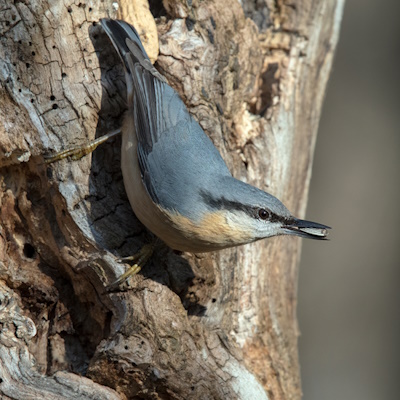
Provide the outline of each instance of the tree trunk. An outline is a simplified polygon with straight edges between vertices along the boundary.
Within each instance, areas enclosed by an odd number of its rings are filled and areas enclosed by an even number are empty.
[[[79,161],[45,165],[43,155],[90,140],[120,126],[125,106],[126,92],[122,65],[97,21],[106,16],[134,21],[155,59],[159,40],[158,70],[164,74],[220,151],[235,177],[253,184],[279,197],[297,217],[304,216],[311,173],[312,158],[322,102],[336,44],[344,0],[255,1],[237,0],[150,1],[150,14],[146,1],[90,1],[0,0],[0,364],[0,391],[4,399],[131,399],[297,399],[301,397],[297,346],[296,297],[300,239],[280,237],[210,254],[178,254],[167,248],[159,250],[145,268],[120,289],[109,293],[106,289],[127,267],[118,258],[133,254],[152,237],[134,216],[125,193],[120,168],[120,139],[115,139]]]

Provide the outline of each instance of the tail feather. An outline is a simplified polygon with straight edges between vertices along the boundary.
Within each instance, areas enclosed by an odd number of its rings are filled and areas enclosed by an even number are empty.
[[[126,71],[130,76],[132,73],[133,67],[137,62],[146,70],[150,72],[155,77],[165,82],[166,82],[165,78],[157,71],[151,63],[141,41],[138,33],[134,27],[124,21],[105,18],[101,19],[102,27],[109,37],[120,57],[124,65]]]
[[[107,34],[112,42],[125,66],[128,68],[126,64],[126,55],[132,52],[136,62],[142,63],[142,61],[149,58],[141,42],[139,35],[134,27],[123,21],[104,18],[100,21],[104,30]],[[131,45],[127,46],[129,42]]]

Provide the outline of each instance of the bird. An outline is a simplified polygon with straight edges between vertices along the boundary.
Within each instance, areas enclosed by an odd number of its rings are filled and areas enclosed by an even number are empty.
[[[295,218],[280,200],[271,194],[233,177],[218,150],[189,111],[178,94],[151,63],[136,29],[126,21],[104,18],[99,21],[124,65],[127,93],[127,109],[122,126],[121,166],[124,184],[129,201],[134,212],[143,225],[170,248],[183,252],[202,253],[233,247],[280,235],[292,235],[313,239],[326,240],[329,227],[318,223]],[[135,265],[119,279],[118,284],[132,274],[138,272],[151,253],[151,245],[134,257]]]

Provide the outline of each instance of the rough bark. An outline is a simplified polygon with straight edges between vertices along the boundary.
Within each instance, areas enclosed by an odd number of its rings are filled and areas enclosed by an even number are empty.
[[[137,2],[87,1],[0,1],[0,392],[5,399],[51,398],[144,399],[296,399],[301,397],[297,347],[296,294],[300,239],[278,238],[206,255],[177,254],[167,248],[158,251],[144,270],[121,289],[109,292],[104,288],[126,269],[117,258],[135,253],[151,237],[132,213],[124,191],[120,168],[120,139],[115,139],[81,160],[45,166],[42,155],[87,141],[119,126],[125,107],[124,75],[119,60],[97,22],[103,16],[130,18]],[[311,172],[312,158],[321,106],[339,30],[344,0],[254,1],[221,0],[151,1],[150,10],[156,18],[160,48],[156,66],[175,88],[220,151],[235,176],[278,196],[295,215],[304,216]],[[140,17],[140,33],[151,42],[153,17],[146,9]]]

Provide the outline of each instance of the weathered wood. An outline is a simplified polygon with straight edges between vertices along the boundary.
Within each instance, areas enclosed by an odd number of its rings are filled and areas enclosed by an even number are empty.
[[[43,163],[43,154],[87,141],[119,126],[125,107],[125,87],[122,66],[97,21],[103,16],[126,17],[128,3],[140,8],[141,34],[152,36],[145,28],[155,26],[151,14],[143,10],[143,2],[84,1],[78,2],[37,0],[26,2],[0,1],[0,391],[5,399],[43,398],[254,399],[296,399],[301,397],[297,352],[296,295],[300,239],[278,238],[206,255],[176,254],[168,249],[160,249],[146,268],[119,291],[107,292],[105,287],[124,271],[125,266],[117,258],[132,254],[151,237],[134,217],[124,191],[120,167],[120,140],[116,139],[78,162],[64,161],[48,167]],[[221,152],[235,176],[277,195],[298,217],[304,215],[311,172],[312,158],[321,106],[339,30],[344,0],[251,2],[234,0],[178,1],[149,2],[157,24],[160,48],[157,67],[175,88]]]

